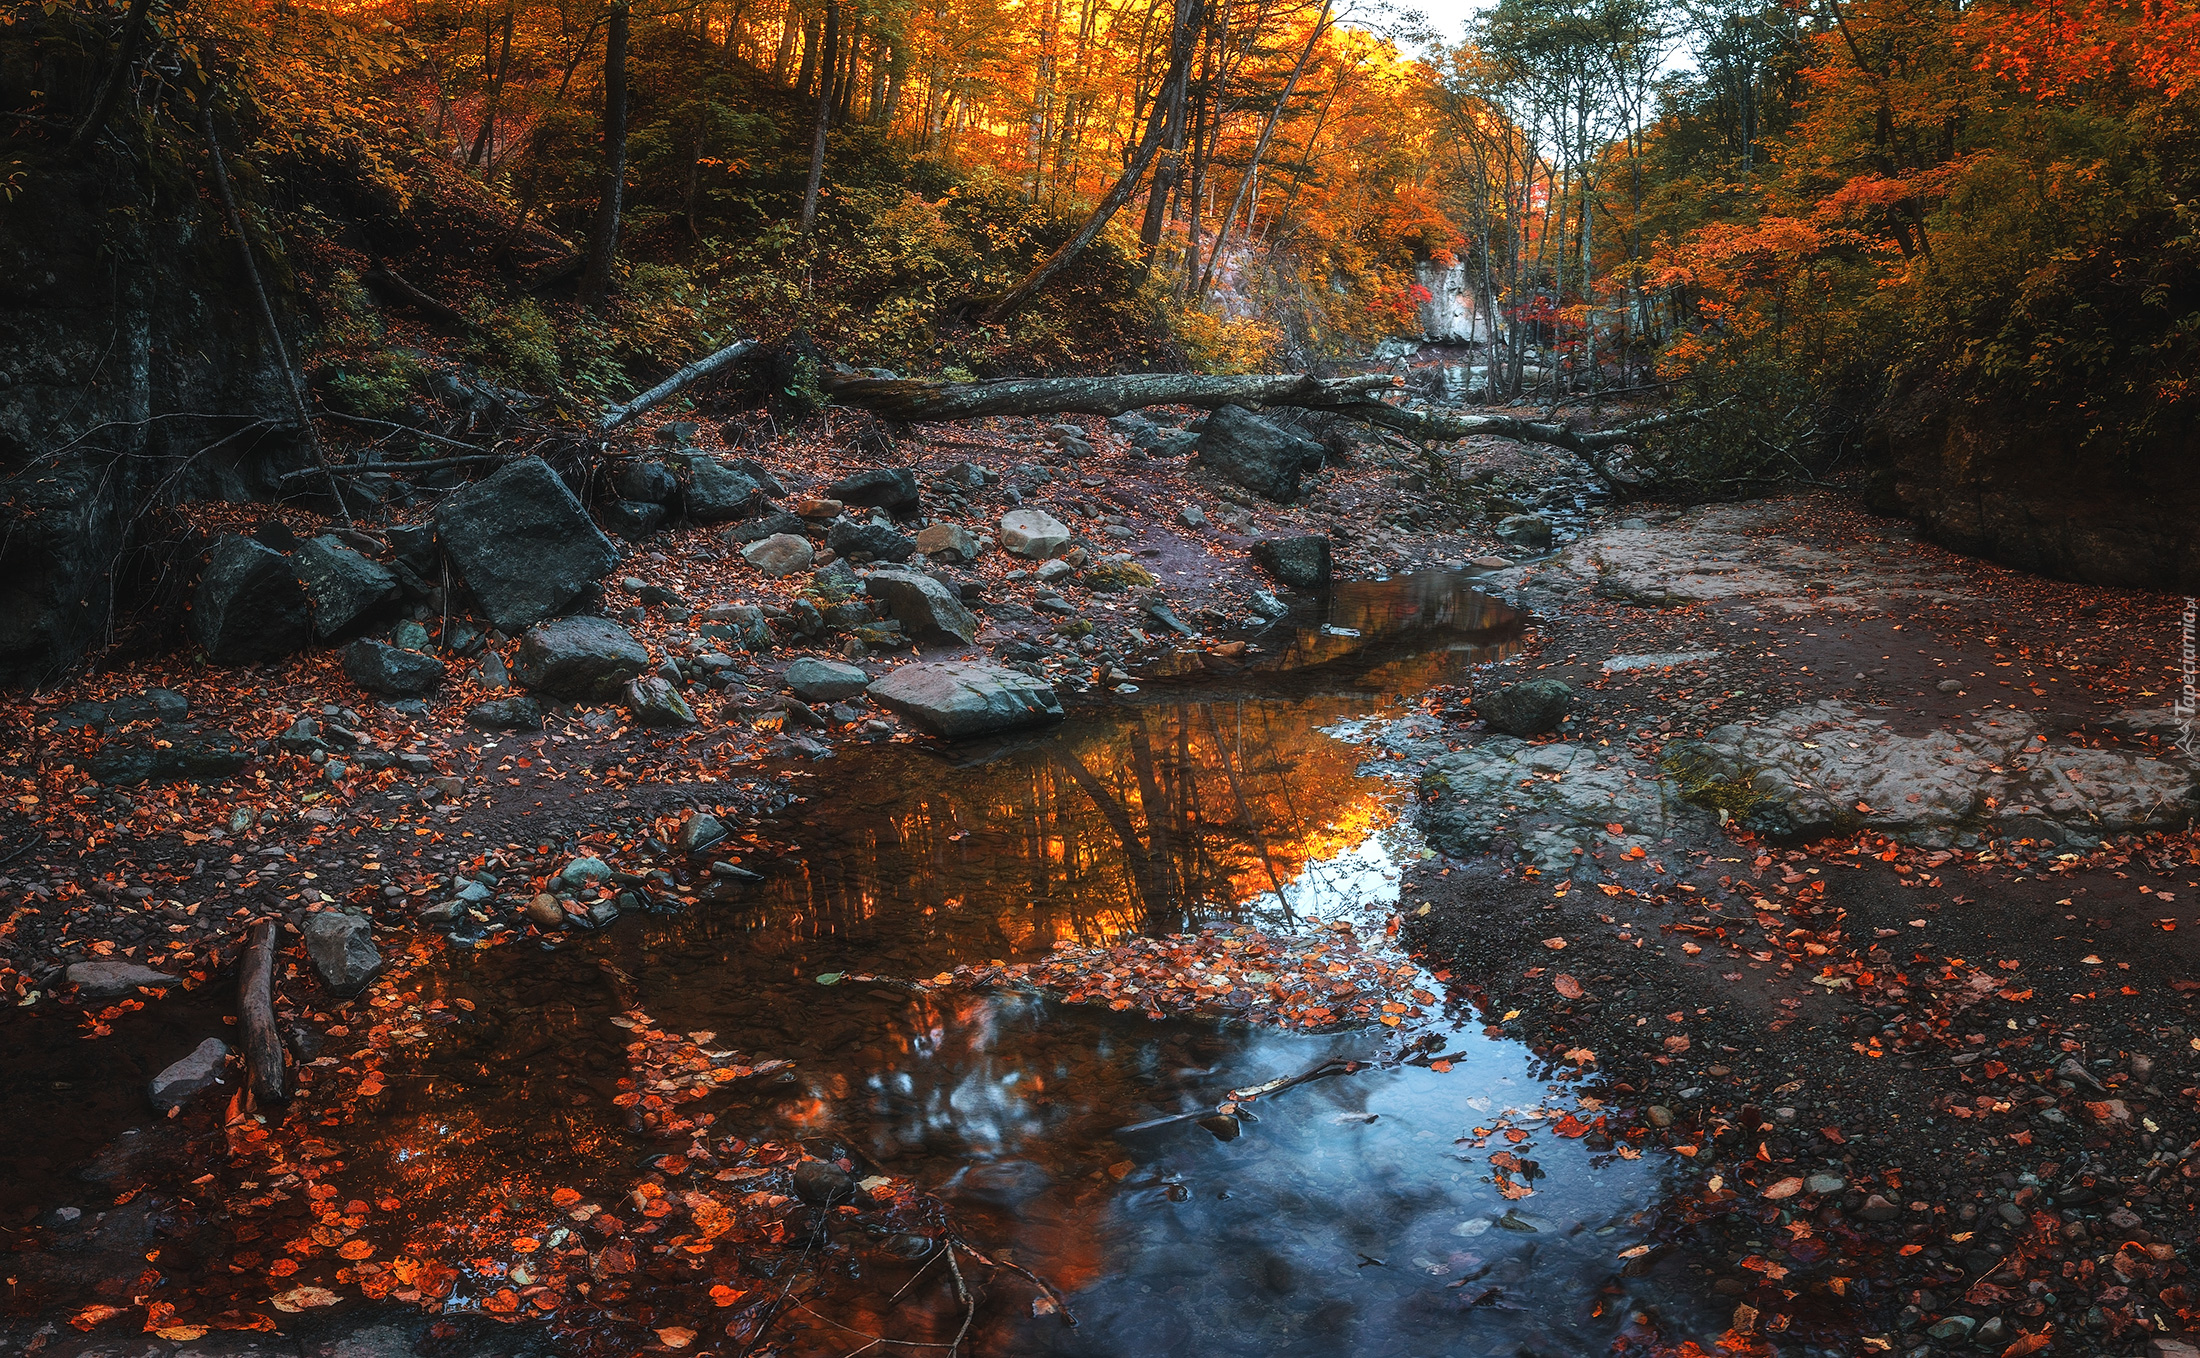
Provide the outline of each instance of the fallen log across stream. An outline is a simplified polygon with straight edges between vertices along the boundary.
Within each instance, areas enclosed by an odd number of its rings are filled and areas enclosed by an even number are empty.
[[[1666,412],[1608,430],[1578,431],[1562,423],[1442,408],[1412,409],[1383,400],[1379,394],[1396,388],[1401,380],[1385,373],[1326,379],[1304,374],[1227,376],[1153,373],[1112,376],[1012,379],[967,382],[826,375],[819,383],[836,402],[900,422],[939,422],[995,416],[1115,415],[1150,406],[1181,405],[1210,409],[1225,406],[1291,408],[1329,412],[1425,440],[1447,442],[1481,434],[1555,446],[1583,457],[1601,478],[1618,486],[1633,483],[1614,468],[1612,454],[1621,447],[1637,445],[1652,433],[1693,423],[1712,413],[1707,408]]]

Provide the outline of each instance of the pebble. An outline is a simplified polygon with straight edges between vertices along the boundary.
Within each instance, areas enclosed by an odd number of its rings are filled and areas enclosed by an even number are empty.
[[[537,926],[546,929],[563,928],[565,921],[565,913],[563,907],[556,897],[544,892],[534,897],[525,908],[526,917]]]
[[[1946,693],[1957,693],[1965,687],[1960,680],[1948,679],[1939,682],[1936,686],[1939,692]]]

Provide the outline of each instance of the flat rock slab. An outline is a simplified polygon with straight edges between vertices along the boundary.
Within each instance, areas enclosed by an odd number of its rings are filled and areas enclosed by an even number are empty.
[[[163,1111],[183,1105],[199,1093],[217,1084],[230,1049],[220,1039],[208,1037],[189,1054],[160,1071],[150,1082],[148,1092],[152,1104]]]
[[[804,702],[838,701],[865,693],[871,682],[870,675],[856,665],[804,656],[791,663],[785,671],[785,683]]]
[[[452,494],[435,512],[436,534],[464,580],[497,628],[511,634],[560,611],[616,565],[618,553],[559,477],[539,458],[526,458]]]
[[[867,691],[873,700],[931,734],[948,739],[960,739],[1062,720],[1063,710],[1052,686],[1017,671],[979,662],[942,662],[903,666],[873,683]]]
[[[64,974],[67,982],[78,987],[80,995],[87,998],[113,998],[131,993],[140,987],[161,987],[178,983],[178,978],[139,964],[111,959],[98,959],[71,965]]]
[[[1964,847],[1990,836],[2027,837],[2089,848],[2109,834],[2184,827],[2200,814],[2200,792],[2193,767],[2176,759],[2132,752],[2051,744],[2056,735],[2029,713],[2009,711],[1978,719],[1969,728],[1899,735],[1885,719],[1830,701],[1785,710],[1761,722],[1723,726],[1668,750],[1667,761],[1697,801],[1725,809],[1749,828],[1779,839],[1804,840],[1868,830],[1923,847]]]
[[[1600,665],[1602,672],[1609,674],[1661,669],[1707,662],[1719,658],[1722,651],[1696,651],[1635,654],[1610,657]]]
[[[1423,834],[1438,851],[1458,859],[1478,856],[1508,841],[1518,845],[1523,857],[1544,872],[1563,874],[1617,865],[1629,850],[1639,847],[1653,857],[1673,848],[1661,842],[1671,838],[1684,845],[1707,839],[1716,830],[1716,815],[1683,799],[1678,784],[1642,759],[1604,747],[1567,743],[1534,744],[1498,735],[1435,761],[1421,777]]]

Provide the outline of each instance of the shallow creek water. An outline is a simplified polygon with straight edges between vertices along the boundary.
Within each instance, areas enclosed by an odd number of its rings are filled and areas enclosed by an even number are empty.
[[[821,1157],[845,1152],[863,1173],[908,1176],[949,1205],[966,1237],[1055,1283],[1080,1322],[1069,1327],[1014,1276],[994,1274],[968,1336],[972,1351],[994,1354],[1573,1354],[1607,1351],[1639,1310],[1682,1326],[1707,1319],[1654,1272],[1627,1278],[1620,1253],[1641,1242],[1664,1176],[1655,1156],[1628,1161],[1548,1130],[1595,1087],[1552,1070],[1443,992],[1423,1030],[1456,1056],[1448,1071],[1399,1064],[1316,1081],[1252,1104],[1241,1134],[1225,1141],[1188,1117],[1242,1089],[1340,1057],[1364,1061],[1397,1051],[1405,1036],[1376,1026],[1308,1036],[1216,1020],[1159,1020],[1022,994],[925,993],[828,974],[923,978],[960,964],[1042,957],[1057,944],[1250,923],[1274,931],[1350,925],[1379,943],[1405,857],[1422,852],[1398,817],[1407,786],[1379,774],[1381,750],[1364,739],[1412,693],[1508,652],[1519,623],[1457,575],[1431,574],[1340,587],[1321,611],[1287,619],[1235,673],[1201,661],[1042,732],[956,747],[859,746],[801,771],[796,803],[763,831],[784,853],[750,861],[766,876],[683,913],[639,917],[556,945],[444,950],[409,988],[471,1008],[381,1096],[327,1136],[344,1153],[343,1192],[402,1202],[411,1221],[495,1211],[517,1182],[615,1195],[664,1145],[631,1134],[607,1097],[627,1064],[619,1014],[642,1009],[662,1029],[793,1066],[710,1102],[715,1135],[798,1141]],[[873,1241],[770,1331],[786,1352],[845,1355],[880,1337],[943,1349],[965,1320],[951,1277],[917,1242]],[[1534,1162],[1533,1196],[1507,1201],[1492,1181],[1492,1150]],[[494,1282],[462,1277],[452,1304],[477,1304]]]

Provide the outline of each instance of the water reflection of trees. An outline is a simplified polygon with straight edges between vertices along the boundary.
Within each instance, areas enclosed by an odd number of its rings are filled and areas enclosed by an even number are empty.
[[[964,962],[1044,949],[1059,940],[1098,941],[1136,931],[1171,933],[1288,886],[1310,863],[1357,844],[1387,819],[1377,785],[1354,774],[1365,751],[1322,734],[1322,727],[1371,710],[1364,697],[1317,696],[1289,702],[1166,702],[1116,710],[969,766],[950,767],[911,749],[883,754],[837,778],[828,773],[787,828],[800,838],[800,856],[751,899],[764,930],[801,936],[898,934]]]

